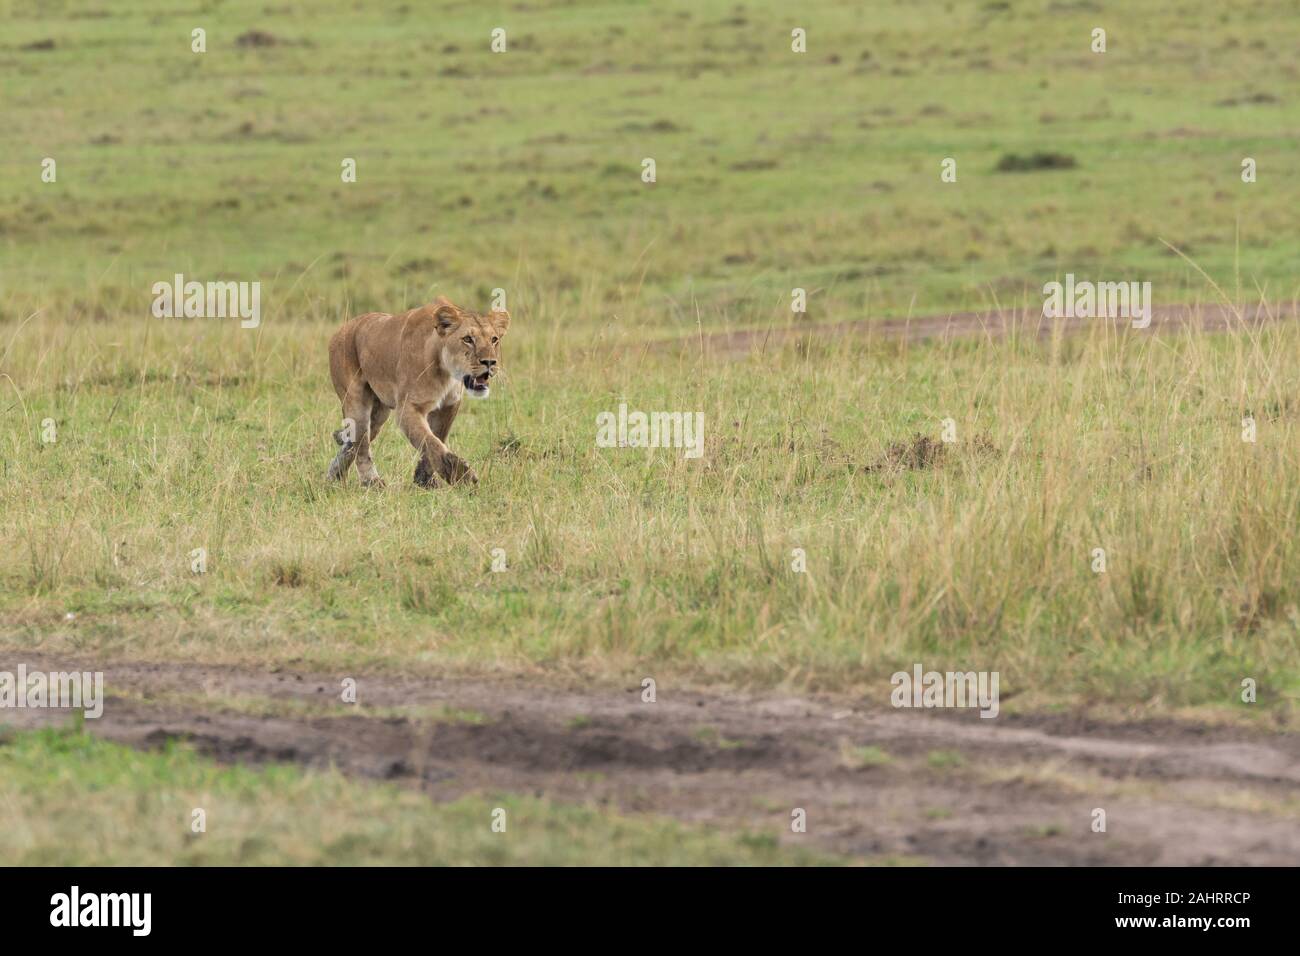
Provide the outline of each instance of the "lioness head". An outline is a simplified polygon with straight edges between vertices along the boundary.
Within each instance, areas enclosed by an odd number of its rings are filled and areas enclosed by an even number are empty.
[[[486,398],[489,394],[489,381],[499,370],[499,344],[509,328],[510,316],[505,310],[495,310],[484,314],[461,309],[444,298],[440,298],[433,306],[441,348],[442,367],[454,378],[461,381],[468,396],[475,398]]]

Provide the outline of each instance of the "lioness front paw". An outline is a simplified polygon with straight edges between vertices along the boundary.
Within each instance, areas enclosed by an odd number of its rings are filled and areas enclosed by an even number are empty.
[[[440,466],[440,472],[444,480],[451,484],[456,484],[462,481],[471,484],[477,483],[478,477],[471,467],[461,458],[451,453],[447,453],[443,456]]]
[[[432,487],[435,483],[433,469],[427,459],[422,457],[418,463],[414,475],[414,483],[418,486],[424,488]]]

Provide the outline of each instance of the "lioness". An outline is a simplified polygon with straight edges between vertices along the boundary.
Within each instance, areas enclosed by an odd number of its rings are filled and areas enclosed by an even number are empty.
[[[460,309],[443,296],[431,304],[401,314],[367,313],[349,320],[330,338],[329,349],[331,378],[342,405],[344,427],[333,434],[340,448],[328,471],[329,479],[342,480],[355,459],[363,486],[383,485],[371,458],[371,443],[391,413],[396,409],[398,426],[421,455],[413,477],[417,486],[432,487],[435,473],[449,483],[478,481],[473,469],[447,447],[446,441],[464,394],[483,399],[489,395],[489,381],[498,371],[498,346],[510,323],[509,313],[499,310],[483,314]]]

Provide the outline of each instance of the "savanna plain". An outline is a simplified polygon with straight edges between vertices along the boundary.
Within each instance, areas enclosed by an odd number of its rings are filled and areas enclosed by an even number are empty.
[[[0,710],[0,862],[114,863],[721,864],[1294,863],[1299,857],[1300,531],[1299,12],[1293,3],[831,2],[534,2],[491,12],[474,3],[132,3],[0,3],[0,669],[103,671],[104,717],[73,721],[66,711]],[[479,474],[476,486],[416,488],[414,450],[391,424],[374,444],[383,489],[325,480],[341,415],[325,361],[328,336],[349,315],[409,310],[441,296],[481,311],[500,293],[513,317],[490,399],[465,404],[448,442]],[[1155,322],[1043,319],[1043,285],[1065,278],[1151,282]],[[924,670],[999,672],[999,715],[892,708],[891,674]],[[154,317],[152,286],[174,277],[261,284],[260,320]],[[620,408],[702,415],[701,451],[601,446],[596,417]]]

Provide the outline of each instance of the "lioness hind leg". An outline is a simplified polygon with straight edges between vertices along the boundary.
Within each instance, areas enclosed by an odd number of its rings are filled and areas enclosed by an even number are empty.
[[[327,476],[332,480],[343,480],[354,460],[362,456],[368,461],[370,457],[369,448],[371,409],[374,398],[373,393],[365,383],[358,383],[344,394],[343,404],[344,427],[333,434],[340,447],[328,470]]]
[[[343,439],[342,430],[334,433],[335,440],[339,443],[340,449],[331,463],[327,472],[327,476],[330,480],[339,481],[343,479],[351,466],[356,455],[356,442]]]
[[[363,448],[358,447],[356,461],[359,476],[363,485],[367,486],[382,487],[384,483],[374,466],[371,454],[371,444],[389,416],[392,410],[383,404],[376,398],[372,405],[368,433],[368,439]]]

